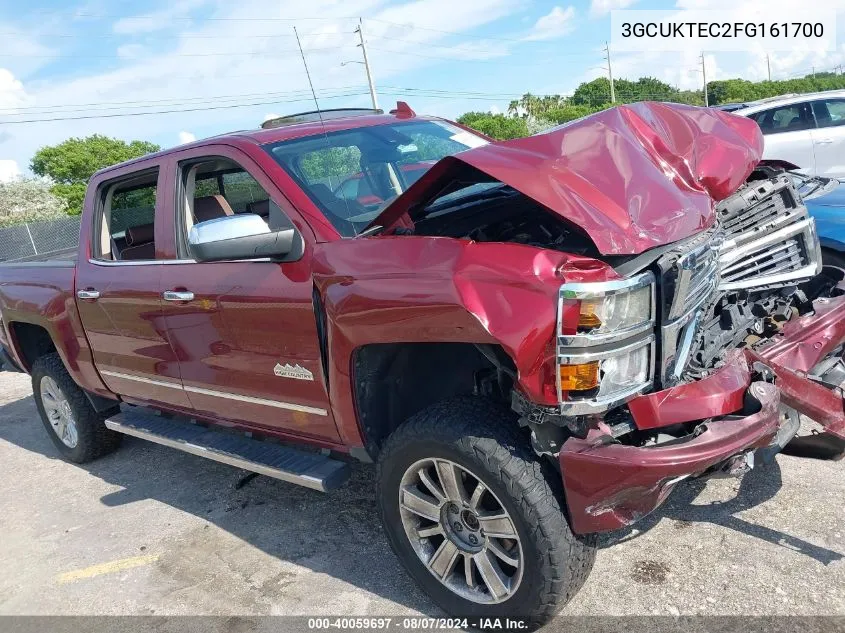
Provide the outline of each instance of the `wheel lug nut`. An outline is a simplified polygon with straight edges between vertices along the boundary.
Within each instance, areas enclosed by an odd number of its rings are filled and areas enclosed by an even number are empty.
[[[451,502],[448,509],[450,513],[457,514],[459,513],[459,509],[457,505]]]
[[[473,545],[477,545],[478,541],[478,540],[475,535],[470,534],[468,539],[471,544]]]
[[[456,522],[453,524],[453,528],[454,528],[456,532],[460,532],[463,530],[463,526],[458,522]]]

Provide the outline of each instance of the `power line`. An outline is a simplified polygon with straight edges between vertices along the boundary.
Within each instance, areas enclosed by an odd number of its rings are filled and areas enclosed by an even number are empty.
[[[475,59],[471,58],[449,57],[427,55],[408,51],[403,51],[372,46],[369,49],[388,53],[418,57],[423,58],[443,60],[447,61],[496,63],[502,66],[532,67],[536,67],[538,63],[536,60],[530,63],[519,63],[515,64],[509,63],[502,63],[501,56],[493,58],[483,58]]]
[[[167,34],[146,33],[131,35],[120,33],[68,34],[38,33],[38,37],[51,38],[107,39],[120,39],[125,40],[131,37],[142,37],[146,39],[213,39],[218,40],[231,36],[226,33],[210,34],[206,35],[184,34],[173,35]],[[303,33],[302,37],[313,36],[346,36],[354,33],[354,31],[319,31],[315,32]],[[266,38],[291,38],[295,36],[288,34],[250,34],[247,39]],[[0,37],[7,37],[14,38],[22,35],[18,32],[10,32],[8,33],[0,33]]]
[[[311,21],[322,21],[357,20],[360,18],[353,16],[336,17],[301,17],[291,18],[269,17],[245,17],[241,18],[221,17],[202,17],[203,21],[224,22],[288,22]],[[112,18],[124,21],[144,20],[151,21],[161,19],[161,15],[153,14],[143,14],[131,16],[127,16],[118,14],[102,14],[82,12],[73,12],[68,17],[79,18]],[[167,21],[195,21],[196,17],[186,16],[167,16]],[[45,12],[56,13],[56,10],[45,10]]]
[[[207,53],[165,53],[169,57],[221,57],[244,56],[260,56],[272,58],[284,57],[278,53],[288,53],[297,52],[299,49],[275,49],[272,52],[262,51],[223,52]],[[75,55],[69,56],[62,53],[39,55],[30,55],[0,54],[0,58],[56,58],[71,57],[74,59],[115,59],[128,60],[133,58],[116,55]],[[322,47],[305,49],[306,52],[329,51],[333,51],[353,47],[353,44],[328,47]]]
[[[181,99],[175,98],[145,102],[141,101],[111,102],[80,104],[71,104],[47,106],[35,106],[9,107],[0,109],[0,115],[14,116],[68,114],[77,112],[104,111],[149,108],[158,108],[170,106],[191,105],[191,101],[206,102],[210,100],[221,102],[260,98],[275,98],[309,96],[311,91],[299,90],[297,91],[251,93],[247,94],[192,97]],[[366,89],[366,86],[344,86],[323,91],[323,96],[330,97],[332,93]]]
[[[301,93],[311,93],[305,89],[287,91],[247,93],[224,95],[185,97],[172,97],[164,99],[137,101],[139,100],[78,103],[69,103],[39,106],[23,106],[19,108],[8,107],[3,109],[24,110],[31,110],[53,108],[90,107],[111,106],[134,107],[159,106],[168,105],[172,102],[180,103],[188,101],[206,100],[211,99],[250,98],[282,96],[292,96]],[[341,86],[325,89],[329,91],[343,91],[363,89],[367,87],[359,84],[349,86]]]
[[[200,107],[183,109],[151,111],[143,112],[121,113],[67,117],[60,117],[5,121],[0,121],[0,124],[6,125],[77,120],[115,118],[193,112],[218,110],[257,106],[272,105],[302,101],[307,99],[301,98],[286,100],[273,100],[250,103]],[[368,94],[366,91],[353,93],[334,95],[326,98],[343,98]]]
[[[411,29],[430,31],[444,34],[453,35],[465,36],[465,33],[432,28],[409,24],[404,24],[376,18],[367,18],[368,20],[401,27]],[[516,38],[492,37],[484,37],[484,39],[517,43],[541,43],[545,44],[546,42]]]
[[[429,47],[441,48],[454,51],[459,53],[463,52],[470,53],[484,53],[499,56],[501,56],[502,51],[493,51],[477,49],[461,49],[462,46],[470,45],[474,42],[483,42],[488,39],[496,39],[494,38],[483,38],[455,45],[450,45],[436,44],[420,41],[415,41],[410,43],[423,45],[428,48]],[[592,56],[594,52],[588,51],[576,53],[555,53],[555,58],[562,57],[581,57]],[[378,35],[369,35],[369,38],[374,39],[385,40],[409,43],[409,40]],[[519,40],[514,41],[519,42]]]

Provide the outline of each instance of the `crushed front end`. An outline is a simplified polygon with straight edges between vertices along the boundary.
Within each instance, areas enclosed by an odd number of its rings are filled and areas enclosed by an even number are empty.
[[[602,532],[627,526],[658,507],[680,480],[713,474],[741,475],[759,460],[770,460],[787,445],[796,447],[795,453],[838,458],[845,452],[845,411],[841,386],[845,380],[845,365],[841,359],[845,334],[845,270],[823,267],[814,224],[787,176],[751,183],[717,204],[718,220],[712,228],[687,239],[614,264],[620,280],[591,283],[568,283],[561,286],[553,379],[559,405],[540,407],[515,394],[514,406],[531,430],[535,450],[559,460],[573,528],[578,533]],[[801,412],[825,428],[811,438],[794,438],[799,429]]]

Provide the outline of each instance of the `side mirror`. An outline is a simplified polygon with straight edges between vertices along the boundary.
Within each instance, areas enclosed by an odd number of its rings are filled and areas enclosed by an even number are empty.
[[[300,234],[295,228],[287,228],[273,232],[259,215],[248,213],[209,220],[196,224],[191,228],[188,239],[189,249],[195,260],[204,262],[266,258],[282,262],[296,261],[302,257],[304,250],[304,243]]]

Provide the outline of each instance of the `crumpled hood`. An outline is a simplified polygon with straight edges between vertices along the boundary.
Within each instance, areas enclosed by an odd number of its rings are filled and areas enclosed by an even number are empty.
[[[416,212],[470,166],[528,196],[586,231],[603,255],[634,254],[690,236],[714,224],[714,203],[732,194],[743,183],[762,156],[763,138],[755,121],[713,109],[665,103],[645,102],[616,107],[534,136],[489,144],[444,158],[386,208],[372,223],[390,228],[404,217],[413,221]]]

